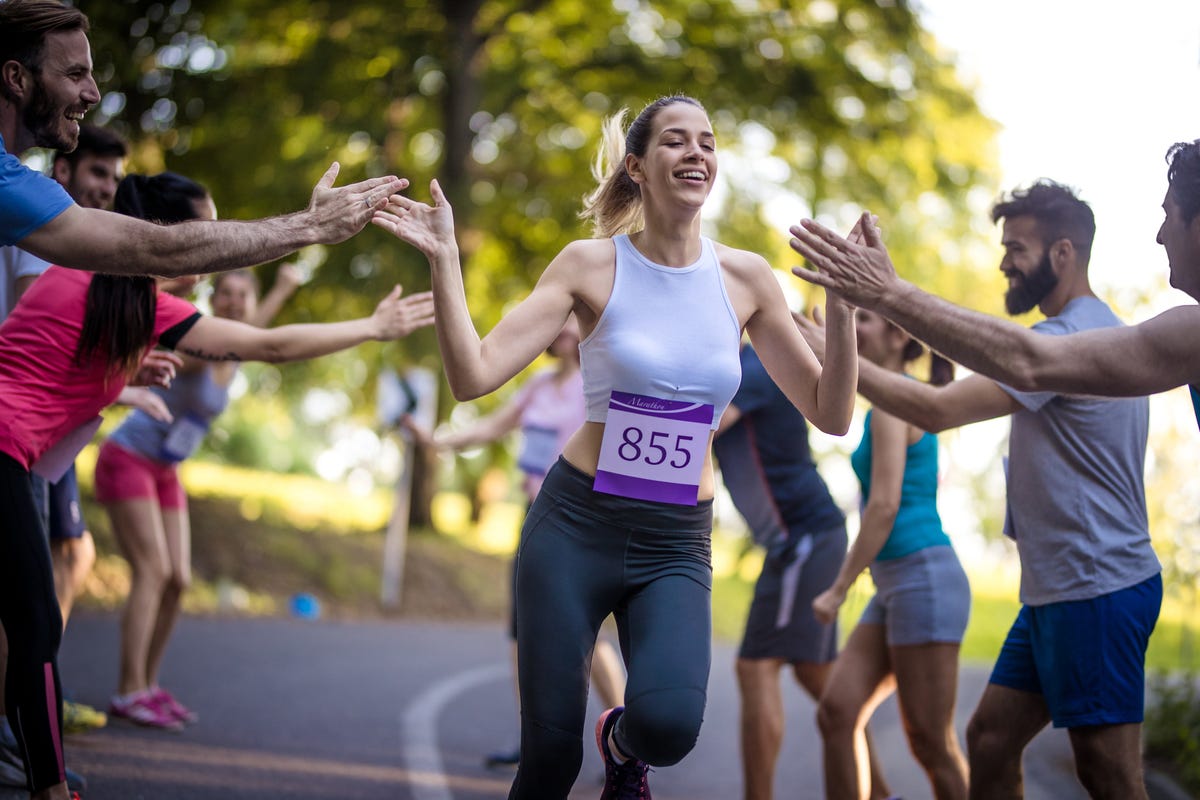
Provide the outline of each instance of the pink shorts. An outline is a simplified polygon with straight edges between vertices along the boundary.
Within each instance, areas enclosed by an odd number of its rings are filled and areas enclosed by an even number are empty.
[[[134,499],[157,499],[161,508],[186,509],[186,495],[179,480],[177,465],[160,463],[135,453],[107,440],[102,445],[96,462],[94,484],[96,499],[104,505]]]

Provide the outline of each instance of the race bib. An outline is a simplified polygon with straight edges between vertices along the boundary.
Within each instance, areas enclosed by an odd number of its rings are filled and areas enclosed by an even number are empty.
[[[630,498],[693,506],[697,504],[699,485],[713,419],[713,405],[692,402],[665,400],[641,395],[612,391],[594,486],[596,491]]]
[[[208,422],[199,416],[192,414],[187,414],[175,420],[163,441],[160,450],[160,460],[167,462],[180,462],[192,455],[199,447],[209,428]]]
[[[518,467],[526,473],[536,475],[545,475],[558,457],[559,453],[558,442],[559,437],[557,429],[528,425],[522,428],[522,434],[520,450],[518,457]]]

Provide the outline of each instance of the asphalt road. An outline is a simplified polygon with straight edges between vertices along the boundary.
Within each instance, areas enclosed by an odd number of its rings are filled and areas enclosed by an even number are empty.
[[[216,800],[283,798],[433,800],[505,798],[512,773],[484,768],[481,755],[516,742],[517,723],[508,662],[508,643],[498,625],[422,623],[342,623],[297,619],[182,619],[167,655],[162,681],[200,714],[200,720],[181,734],[146,730],[116,721],[103,730],[67,738],[67,764],[90,780],[84,800]],[[741,796],[733,647],[716,644],[705,725],[696,749],[680,765],[654,772],[650,782],[657,800],[735,800]],[[116,617],[79,613],[72,619],[60,657],[65,690],[76,699],[104,708],[116,682],[118,625]],[[780,800],[823,800],[814,706],[792,685],[786,693],[788,727],[776,785]],[[1071,800],[1087,797],[1072,774],[1069,746],[1064,732],[1047,731],[1036,739],[1026,759],[1027,799]],[[931,796],[927,782],[908,752],[892,700],[879,710],[872,727],[892,790],[910,800]],[[585,731],[585,762],[571,800],[598,797],[602,768]],[[960,733],[987,679],[984,668],[964,667],[959,696]]]

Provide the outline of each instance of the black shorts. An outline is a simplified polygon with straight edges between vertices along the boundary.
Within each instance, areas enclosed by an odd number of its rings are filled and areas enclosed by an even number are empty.
[[[781,659],[790,663],[828,663],[837,655],[837,624],[825,625],[817,621],[812,610],[812,601],[833,584],[847,551],[847,535],[844,523],[824,531],[790,535],[786,553],[772,553],[766,560],[756,585],[739,656],[746,659]]]

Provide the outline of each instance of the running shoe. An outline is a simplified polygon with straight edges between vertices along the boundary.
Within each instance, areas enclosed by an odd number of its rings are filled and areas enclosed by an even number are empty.
[[[600,800],[652,800],[647,777],[649,765],[644,762],[631,757],[623,763],[617,763],[611,753],[608,742],[612,731],[624,710],[622,705],[603,712],[597,722],[596,731],[597,744],[605,765],[605,781]]]
[[[108,712],[110,716],[127,720],[140,726],[175,731],[182,730],[183,724],[179,719],[155,702],[148,692],[141,692],[129,697],[114,696]]]
[[[198,721],[198,714],[181,703],[167,690],[161,687],[156,687],[150,691],[150,698],[161,708],[183,723],[191,724]]]
[[[68,735],[82,733],[104,727],[107,723],[107,717],[105,713],[85,704],[69,701],[63,701],[63,732]]]

